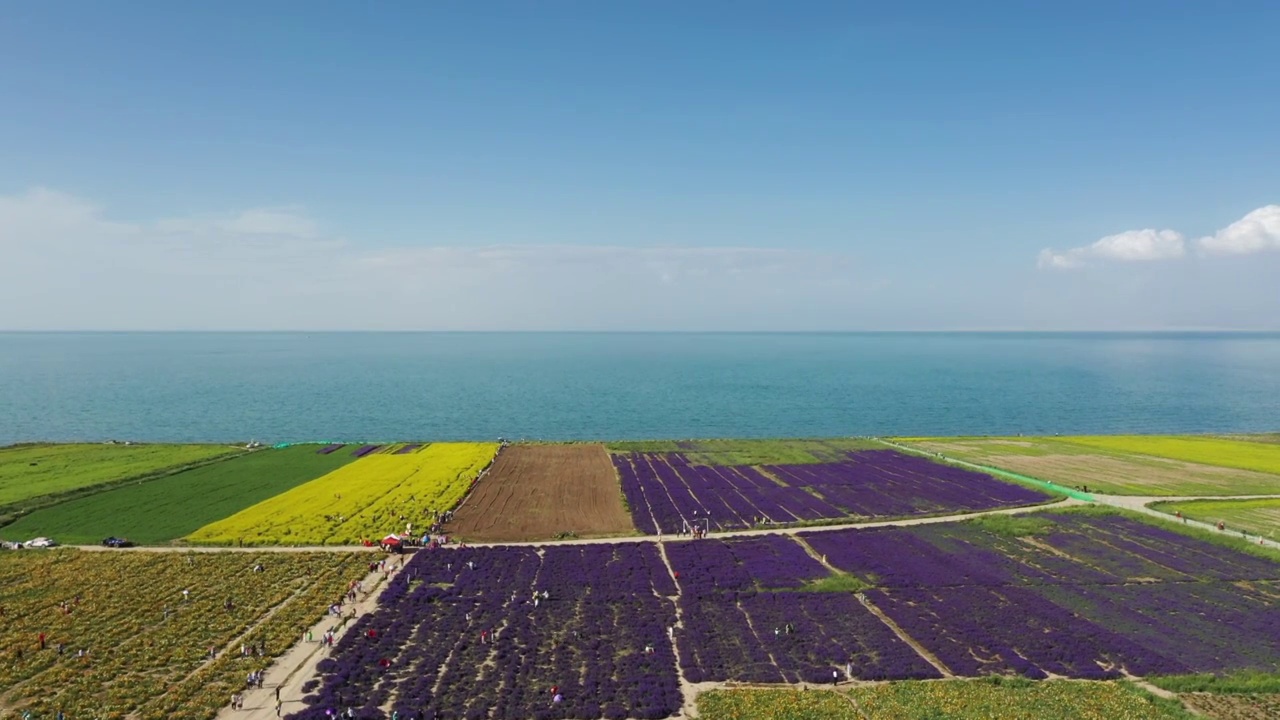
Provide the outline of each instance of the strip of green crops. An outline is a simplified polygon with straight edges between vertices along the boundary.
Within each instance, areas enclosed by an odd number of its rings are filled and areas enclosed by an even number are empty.
[[[67,445],[25,445],[0,449],[0,508],[31,498],[61,493],[120,480],[154,475],[169,469],[178,468],[237,452],[236,448],[220,445],[150,445],[71,444]]]
[[[317,455],[317,446],[296,446],[284,449],[269,449],[136,485],[131,484],[36,511],[0,529],[0,537],[12,540],[23,540],[46,535],[66,544],[96,544],[109,535],[123,536],[143,544],[161,544],[184,536],[203,526],[231,515],[266,499],[323,475],[354,460],[350,453],[341,451],[328,455]]]
[[[1170,676],[1157,676],[1148,678],[1149,682],[1163,689],[1180,693],[1199,692],[1241,694],[1250,693],[1260,693],[1275,694],[1280,693],[1280,675],[1253,671],[1245,671],[1218,676],[1209,674]]]
[[[1273,538],[1280,537],[1280,499],[1247,499],[1245,500],[1205,500],[1181,502],[1157,503],[1153,507],[1169,514],[1180,512],[1187,518],[1210,523],[1224,522],[1227,528],[1232,531],[1245,530],[1252,534]]]

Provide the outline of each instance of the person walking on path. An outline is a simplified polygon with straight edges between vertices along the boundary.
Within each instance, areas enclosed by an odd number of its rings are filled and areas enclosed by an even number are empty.
[[[839,677],[838,679],[839,674],[837,670],[833,669],[832,672],[833,686],[838,685]]]
[[[282,704],[278,699],[275,705],[276,716],[279,718],[282,717]]]

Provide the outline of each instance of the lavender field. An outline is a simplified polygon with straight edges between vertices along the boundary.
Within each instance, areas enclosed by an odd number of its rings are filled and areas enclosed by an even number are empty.
[[[1003,482],[987,475],[890,450],[866,450],[848,453],[842,462],[754,467],[694,465],[679,453],[625,453],[612,456],[637,528],[646,534],[676,533],[688,522],[706,519],[712,530],[738,529],[772,523],[789,523],[846,518],[900,517],[973,511],[1032,504],[1047,500],[1049,496],[1025,487]]]
[[[309,683],[305,709],[288,717],[314,720],[351,706],[359,718],[419,717],[454,718],[665,718],[682,710],[681,683],[720,681],[772,684],[858,680],[888,680],[1010,675],[1096,679],[1241,670],[1280,671],[1280,564],[1122,516],[1068,511],[916,526],[833,530],[700,540],[419,551],[383,593],[377,610],[361,619],[319,666],[319,679]]]
[[[308,707],[289,718],[327,720],[329,710],[354,709],[360,718],[387,718],[391,713],[441,718],[663,718],[675,713],[681,704],[675,660],[667,629],[674,624],[674,583],[653,544],[550,547],[544,550],[516,547],[418,552],[380,597],[377,611],[365,616],[338,643],[333,657],[320,662],[321,680],[307,700]],[[561,701],[554,702],[551,687],[558,687]]]
[[[725,541],[705,540],[669,544],[669,559],[678,576],[683,626],[677,636],[682,673],[691,682],[732,680],[759,683],[830,682],[834,670],[843,681],[852,665],[852,679],[873,680],[940,677],[932,667],[848,592],[838,593],[804,591],[805,584],[830,574],[794,540],[781,534]]]
[[[1045,513],[1028,534],[988,531],[979,523],[953,523],[908,529],[888,528],[803,534],[804,539],[833,565],[877,585],[866,597],[957,675],[1017,673],[1037,679],[1051,674],[1088,678],[1251,669],[1273,672],[1280,670],[1280,565],[1125,517]]]

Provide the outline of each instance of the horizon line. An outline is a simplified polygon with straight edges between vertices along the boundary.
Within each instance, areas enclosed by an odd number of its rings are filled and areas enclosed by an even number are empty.
[[[504,329],[380,329],[358,328],[307,329],[227,329],[223,328],[203,329],[0,329],[0,334],[461,334],[774,334],[778,335],[859,334],[1150,334],[1280,334],[1280,327],[1262,329],[1234,328],[1192,327],[1186,328],[1065,329],[987,328],[930,329],[807,329],[803,330],[747,329],[732,330],[712,329],[541,329],[534,330]]]

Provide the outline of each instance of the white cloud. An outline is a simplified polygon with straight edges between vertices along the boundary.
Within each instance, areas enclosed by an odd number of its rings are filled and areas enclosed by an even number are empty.
[[[101,207],[70,195],[38,188],[0,201],[0,329],[271,329],[611,329],[735,329],[829,327],[834,317],[861,306],[872,312],[866,299],[883,285],[858,277],[847,255],[780,249],[701,247],[630,247],[599,245],[377,246],[332,237],[300,208],[262,208],[227,214],[122,224],[108,218]]]
[[[1105,237],[1090,245],[1059,252],[1049,249],[1041,250],[1036,263],[1040,269],[1073,269],[1087,265],[1092,260],[1132,262],[1182,258],[1185,254],[1186,240],[1182,234],[1173,230],[1144,229],[1129,231]],[[1254,211],[1211,236],[1201,237],[1195,244],[1203,255],[1243,255],[1272,250],[1280,250],[1280,205],[1268,205]]]
[[[1038,258],[1038,266],[1042,269],[1071,269],[1081,267],[1094,260],[1128,262],[1142,262],[1181,258],[1185,253],[1185,239],[1182,234],[1172,230],[1143,229],[1128,231],[1104,237],[1090,245],[1059,252],[1049,249],[1042,250]]]
[[[1211,236],[1201,238],[1196,242],[1203,252],[1211,254],[1249,254],[1269,250],[1280,250],[1280,205],[1268,205],[1251,212],[1239,221],[1235,222]]]

